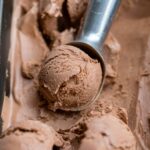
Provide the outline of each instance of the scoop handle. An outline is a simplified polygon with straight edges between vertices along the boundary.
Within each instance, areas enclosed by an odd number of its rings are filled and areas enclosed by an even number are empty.
[[[79,31],[79,33],[76,39],[76,41],[77,41],[89,44],[90,45],[98,51],[102,48],[104,41],[110,28],[113,19],[119,6],[121,0],[90,0],[89,4],[83,25]]]

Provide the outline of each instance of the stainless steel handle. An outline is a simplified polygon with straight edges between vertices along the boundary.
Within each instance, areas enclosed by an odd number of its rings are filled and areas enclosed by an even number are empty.
[[[91,0],[89,4],[85,19],[82,29],[79,31],[79,35],[77,36],[76,41],[77,41],[89,44],[90,45],[97,50],[97,51],[101,49],[110,27],[113,19],[119,6],[121,0]]]

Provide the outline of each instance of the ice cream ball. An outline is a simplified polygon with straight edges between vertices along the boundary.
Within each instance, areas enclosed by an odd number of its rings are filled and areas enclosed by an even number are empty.
[[[61,46],[54,48],[49,54],[47,58],[44,62],[41,68],[39,75],[39,91],[43,98],[47,100],[50,109],[55,110],[59,109],[62,110],[73,110],[80,107],[84,107],[84,106],[89,104],[97,95],[98,94],[101,83],[102,77],[102,72],[100,63],[97,60],[93,59],[87,54],[78,48],[73,46],[67,45],[61,45]]]

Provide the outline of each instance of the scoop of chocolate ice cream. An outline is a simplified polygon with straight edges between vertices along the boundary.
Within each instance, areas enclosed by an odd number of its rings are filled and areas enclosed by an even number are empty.
[[[120,150],[135,150],[136,148],[136,141],[131,131],[127,125],[119,119],[115,117],[112,115],[108,114],[99,118],[97,117],[91,118],[85,122],[86,127],[86,131],[83,139],[81,142],[81,144],[79,150]]]
[[[24,122],[18,123],[14,125],[14,126],[10,128],[5,132],[4,132],[0,138],[0,150],[12,150],[10,149],[17,150],[52,150],[55,145],[55,147],[59,146],[58,147],[62,145],[62,141],[58,138],[58,136],[52,127],[48,127],[48,126],[38,121],[26,121]]]
[[[39,74],[39,79],[40,89],[39,87],[40,92],[43,96],[48,102],[49,104],[49,108],[53,110],[59,109],[64,110],[71,110],[74,108],[85,106],[86,104],[90,103],[92,99],[96,96],[99,90],[102,77],[101,65],[98,61],[91,58],[85,53],[81,50],[75,47],[67,45],[62,45],[51,51],[47,59],[44,63]]]

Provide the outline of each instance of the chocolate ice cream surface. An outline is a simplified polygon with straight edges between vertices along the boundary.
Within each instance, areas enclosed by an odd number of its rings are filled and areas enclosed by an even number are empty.
[[[10,78],[10,92],[6,92],[2,113],[3,125],[3,136],[0,140],[3,144],[0,143],[0,146],[4,145],[7,150],[11,149],[15,150],[16,140],[11,138],[15,134],[21,134],[19,143],[23,141],[23,136],[31,135],[41,138],[42,133],[37,135],[36,133],[26,132],[25,133],[16,127],[17,122],[25,122],[28,120],[38,120],[51,128],[52,126],[58,134],[64,139],[63,143],[64,147],[59,149],[64,150],[72,149],[77,150],[80,148],[83,149],[87,147],[95,150],[98,144],[105,146],[113,146],[106,142],[110,142],[119,149],[128,145],[127,149],[134,149],[135,143],[128,127],[118,120],[108,116],[98,119],[94,116],[99,113],[103,115],[108,112],[116,110],[116,107],[123,107],[127,114],[128,118],[125,117],[124,113],[119,114],[119,118],[123,118],[135,134],[137,142],[137,150],[150,149],[149,115],[150,79],[150,33],[150,0],[123,0],[119,11],[104,45],[103,57],[106,63],[106,78],[101,96],[96,102],[87,109],[79,112],[51,111],[50,109],[56,109],[60,108],[57,99],[49,100],[49,92],[45,87],[43,91],[48,91],[48,98],[45,98],[49,104],[49,110],[43,97],[47,94],[39,95],[38,75],[42,65],[44,68],[46,55],[51,59],[51,54],[56,56],[58,52],[54,52],[56,46],[60,46],[73,41],[76,34],[81,26],[85,11],[89,0],[39,0],[16,0],[14,4],[11,33],[11,45],[9,58],[10,70],[7,70]],[[72,60],[72,54],[70,59],[61,55],[58,57],[65,57],[66,62],[77,63],[77,66],[71,67],[71,71],[61,77],[54,73],[50,73],[53,79],[57,76],[60,80],[48,82],[53,84],[52,93],[58,90],[57,96],[61,97],[61,103],[64,105],[62,98],[62,93],[73,85],[74,89],[82,89],[82,84],[75,88],[74,78],[78,78],[78,72],[80,75],[80,79],[83,75],[83,70],[81,75],[78,70],[73,69],[81,65],[80,70],[84,68],[85,61],[80,61],[81,63]],[[82,128],[76,132],[73,137],[70,128],[75,125],[85,118],[90,120],[87,124],[88,130],[85,131],[81,143],[78,143],[80,134]],[[69,103],[74,102],[70,95],[63,94]],[[92,64],[96,65],[95,60],[88,59],[87,64]],[[33,140],[37,145],[35,149],[40,148],[42,143],[37,144],[37,140]],[[46,63],[57,62],[54,58]],[[88,132],[95,133],[94,138],[89,139],[92,135]],[[77,60],[83,60],[80,54]],[[47,146],[43,142],[42,150]],[[51,135],[49,139],[53,137],[51,132],[46,131]],[[107,123],[108,127],[104,129],[102,126],[106,125]],[[89,84],[94,85],[91,79]],[[65,107],[71,109],[71,106],[62,106]],[[4,140],[9,137],[13,140]],[[85,94],[78,96],[84,98]],[[97,127],[92,127],[96,124],[100,125]],[[27,145],[32,145],[35,143],[31,142]],[[11,136],[6,136],[9,131]],[[67,68],[63,65],[59,68]],[[105,104],[106,109],[102,109]],[[124,146],[121,141],[125,142]],[[85,103],[88,101],[81,101]],[[88,140],[92,142],[87,143]],[[47,87],[50,86],[46,83]]]
[[[57,134],[52,127],[48,127],[48,126],[38,121],[33,121],[30,120],[18,123],[17,123],[3,133],[0,138],[0,150],[52,150],[54,145],[57,147],[61,146],[62,144],[61,140],[59,139]]]
[[[123,122],[119,119],[113,116],[113,115],[107,114],[109,115],[105,115],[99,118],[100,117],[95,117],[88,119],[85,123],[87,130],[85,133],[84,138],[81,143],[79,150],[135,150],[136,148],[136,142],[135,138],[132,133],[128,126]]]
[[[64,110],[71,110],[78,109],[78,107],[83,107],[87,105],[93,101],[96,97],[99,91],[100,85],[101,85],[102,75],[101,66],[99,62],[89,57],[88,55],[78,48],[68,45],[64,45],[57,47],[50,52],[46,60],[42,66],[41,70],[39,74],[39,81],[40,87],[39,89],[42,96],[47,100],[49,104],[49,108],[53,110],[59,109]]]

